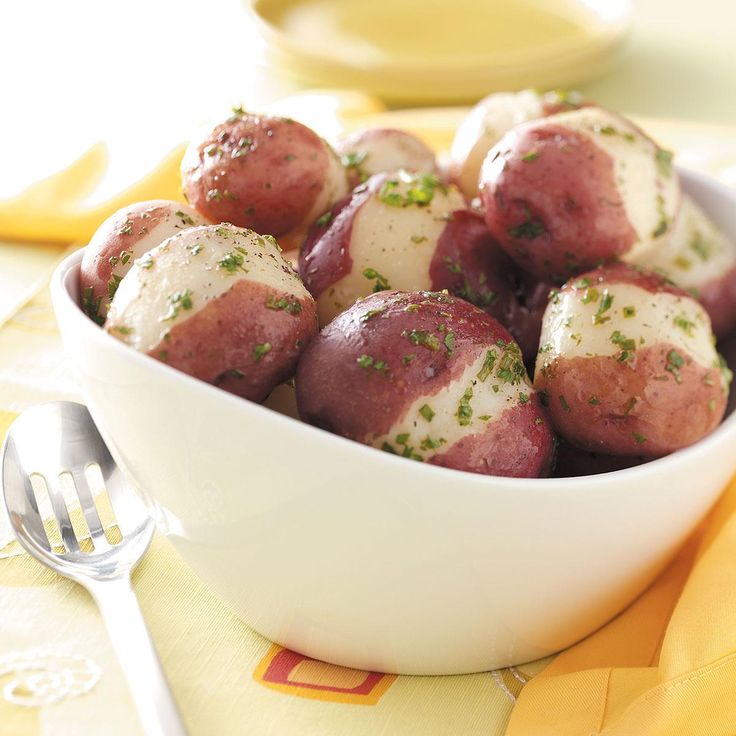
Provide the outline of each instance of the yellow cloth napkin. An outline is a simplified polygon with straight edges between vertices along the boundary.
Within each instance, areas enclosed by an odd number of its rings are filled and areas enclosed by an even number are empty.
[[[135,586],[168,675],[192,734],[383,735],[579,736],[692,735],[734,736],[736,726],[736,482],[670,566],[634,604],[598,632],[554,658],[487,673],[457,677],[397,677],[351,670],[312,660],[268,642],[245,626],[196,579],[166,540],[158,535],[135,577]],[[135,736],[141,733],[127,689],[94,605],[80,588],[41,568],[13,543],[6,517],[0,515],[0,736],[37,736],[56,732]],[[45,286],[48,269],[64,251],[62,246],[30,247],[0,241],[0,440],[16,415],[33,403],[59,398],[76,398],[77,390],[65,364]],[[177,197],[179,148],[139,183],[93,208],[84,201],[104,172],[105,150],[95,147],[72,167],[0,204],[0,237],[30,241],[87,239],[98,222],[123,203],[144,197]],[[312,92],[277,104],[278,111],[307,121],[329,136],[341,127],[392,125],[416,131],[438,150],[446,149],[464,110],[384,112],[379,102],[352,93],[338,96]],[[720,175],[736,171],[736,138],[717,128],[649,121],[643,123],[665,144],[680,150],[679,161]]]

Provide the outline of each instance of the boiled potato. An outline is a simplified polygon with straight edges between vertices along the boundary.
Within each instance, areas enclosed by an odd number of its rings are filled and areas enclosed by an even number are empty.
[[[537,397],[528,380],[519,348],[499,322],[469,303],[442,293],[383,291],[359,301],[332,321],[308,347],[299,364],[296,381],[299,415],[311,424],[394,454],[435,465],[491,475],[538,477],[550,471],[555,439]]]
[[[191,142],[182,160],[182,187],[187,200],[203,215],[213,222],[228,222],[289,240],[289,247],[298,247],[299,241],[313,221],[348,192],[347,175],[338,158],[327,143],[309,128],[291,119],[250,114],[236,108],[233,115],[200,138]]]
[[[717,352],[708,314],[695,299],[660,276],[618,262],[587,273],[569,281],[551,301],[545,313],[535,376],[535,388],[546,395],[553,424],[562,437],[581,449],[612,455],[658,457],[687,446],[708,434],[719,424],[726,408],[730,375]]]
[[[689,197],[684,194],[681,209],[670,238],[654,251],[636,260],[638,264],[662,273],[698,298],[708,312],[715,334],[720,337],[732,331],[736,325],[736,247],[699,206]]]
[[[524,124],[510,131],[488,154],[482,167],[480,192],[487,224],[492,234],[521,267],[542,279],[560,283],[572,275],[618,257],[633,260],[653,251],[670,230],[676,218],[680,201],[679,177],[671,165],[671,153],[660,148],[637,127],[622,117],[596,107],[588,107]]]
[[[518,92],[495,92],[478,102],[458,128],[452,143],[448,173],[449,177],[461,190],[469,201],[478,194],[480,169],[486,154],[510,130],[521,123],[558,113],[577,109],[585,103],[581,95],[575,92],[551,91],[543,94],[533,90],[525,90]]]
[[[80,288],[83,310],[100,325],[104,322],[109,306],[120,282],[132,267],[135,260],[169,237],[187,228],[207,224],[205,219],[190,207],[179,202],[164,200],[154,200],[136,203],[118,210],[100,225],[85,250],[80,269]]]
[[[347,170],[351,186],[355,187],[375,174],[403,169],[411,171],[435,171],[436,165],[434,153],[426,144],[413,134],[398,129],[374,128],[360,130],[337,141],[334,148]]]
[[[293,375],[297,360],[307,344],[317,331],[316,308],[313,300],[290,265],[284,260],[274,239],[230,224],[191,228],[168,239],[139,259],[121,282],[110,308],[105,327],[108,332],[134,348],[186,373],[248,399],[259,401],[264,400],[275,386]]]

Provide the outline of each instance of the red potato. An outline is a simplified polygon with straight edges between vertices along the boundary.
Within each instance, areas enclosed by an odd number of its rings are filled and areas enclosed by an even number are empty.
[[[728,399],[729,373],[716,351],[708,315],[696,300],[658,275],[617,262],[570,280],[551,301],[545,314],[535,375],[535,388],[546,395],[553,425],[564,439],[585,450],[612,455],[658,457],[690,445],[713,430],[722,419]]]
[[[726,335],[736,327],[736,247],[699,206],[689,197],[684,194],[680,212],[670,237],[655,250],[637,259],[636,263],[647,268],[658,271],[695,296],[705,308],[710,317],[715,334],[720,337]]]
[[[290,247],[298,247],[300,239],[315,219],[348,193],[347,175],[338,158],[327,143],[309,128],[291,119],[249,114],[237,108],[232,116],[199,139],[191,141],[182,161],[182,187],[187,200],[201,213],[214,222],[228,222],[260,232],[288,239]]]
[[[300,360],[296,381],[298,408],[302,419],[337,434],[408,458],[450,468],[491,475],[534,477],[546,475],[551,465],[555,441],[538,399],[528,380],[518,345],[498,322],[468,302],[440,293],[383,291],[363,299],[335,319],[309,346]]]
[[[397,129],[373,128],[358,131],[337,141],[334,148],[347,170],[351,187],[357,186],[375,174],[405,169],[410,171],[433,172],[437,168],[434,153],[426,144],[413,134]]]
[[[360,298],[380,289],[422,290],[431,286],[429,271],[437,243],[454,212],[464,208],[464,200],[457,189],[445,186],[433,173],[414,174],[401,170],[392,174],[380,174],[372,177],[319,221],[305,243],[300,255],[299,271],[307,287],[317,300],[321,325],[325,324]]]
[[[578,92],[550,91],[543,94],[533,90],[524,90],[516,93],[508,92],[494,93],[479,101],[458,128],[452,143],[448,173],[450,180],[458,186],[469,201],[478,194],[479,177],[482,164],[487,152],[510,130],[519,124],[558,113],[573,110],[587,104]]]
[[[596,107],[587,107],[579,110],[524,124],[512,130],[489,152],[482,167],[480,192],[487,225],[499,243],[520,266],[541,279],[560,283],[570,276],[616,258],[634,260],[653,250],[670,230],[677,214],[680,200],[679,178],[671,165],[671,154],[661,149],[639,129],[624,118]]]
[[[80,292],[83,296],[83,310],[95,321],[102,324],[119,283],[132,267],[134,261],[169,237],[187,228],[207,224],[206,220],[190,207],[182,203],[165,200],[152,200],[133,204],[117,211],[102,223],[93,236],[84,253],[80,269]]]
[[[263,401],[276,385],[293,375],[299,355],[317,331],[316,308],[313,300],[294,271],[281,256],[278,246],[270,236],[261,236],[252,231],[224,224],[189,229],[168,239],[137,261],[121,283],[111,305],[105,327],[108,332],[131,346],[186,373],[250,400]]]

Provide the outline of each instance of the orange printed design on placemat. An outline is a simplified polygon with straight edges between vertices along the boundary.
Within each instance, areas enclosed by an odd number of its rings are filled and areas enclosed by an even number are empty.
[[[267,687],[290,695],[326,701],[364,705],[375,705],[398,676],[374,672],[367,672],[334,665],[314,659],[274,644],[255,669],[253,676],[256,681]]]

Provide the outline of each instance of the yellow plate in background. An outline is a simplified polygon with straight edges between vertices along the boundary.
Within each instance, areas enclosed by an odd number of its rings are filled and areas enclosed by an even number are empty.
[[[300,85],[357,88],[395,104],[433,104],[472,101],[492,91],[529,87],[548,88],[573,85],[602,72],[610,62],[630,23],[631,0],[456,0],[447,3],[436,0],[250,0],[246,5],[267,43],[270,63]]]

